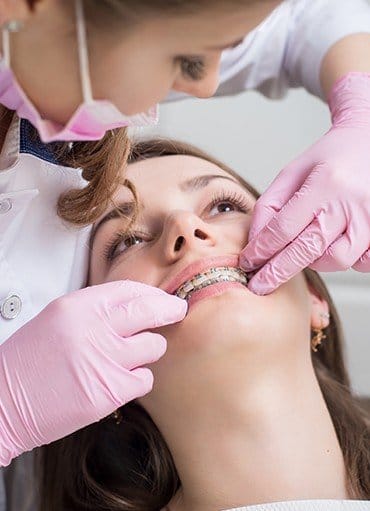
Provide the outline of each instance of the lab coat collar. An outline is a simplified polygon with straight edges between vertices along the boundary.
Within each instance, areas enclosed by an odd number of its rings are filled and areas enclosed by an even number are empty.
[[[46,144],[41,141],[36,129],[25,119],[20,119],[15,113],[14,115],[7,133],[0,156],[0,172],[8,170],[15,165],[18,161],[20,154],[30,154],[46,162],[53,164],[58,165],[57,160],[53,151],[53,144]]]

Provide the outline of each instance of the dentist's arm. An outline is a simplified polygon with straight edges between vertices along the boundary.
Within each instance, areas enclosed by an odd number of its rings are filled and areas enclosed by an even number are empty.
[[[268,294],[307,266],[322,271],[336,271],[353,267],[360,271],[370,271],[370,42],[370,34],[354,34],[344,38],[333,45],[323,59],[320,72],[322,92],[327,96],[332,119],[332,127],[317,143],[283,169],[257,203],[250,233],[250,241],[241,256],[241,266],[247,270],[256,272],[249,284],[250,289],[258,294]]]
[[[150,370],[144,366],[157,360],[166,352],[166,341],[160,334],[145,331],[179,321],[186,315],[186,302],[150,286],[130,281],[117,281],[80,290],[53,301],[37,316],[25,325],[0,346],[0,466],[7,466],[14,457],[37,446],[52,442],[108,415],[121,405],[150,391],[153,383],[153,376]]]

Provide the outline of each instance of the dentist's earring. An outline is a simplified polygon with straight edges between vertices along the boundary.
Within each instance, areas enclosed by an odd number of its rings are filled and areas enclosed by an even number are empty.
[[[313,336],[311,340],[311,347],[312,351],[317,352],[318,350],[318,346],[320,346],[323,340],[327,337],[324,333],[323,330],[327,327],[321,326],[320,328],[313,328],[312,330],[314,335]],[[322,319],[322,325],[324,324],[324,319],[329,320],[331,314],[327,313],[321,313],[320,316]]]

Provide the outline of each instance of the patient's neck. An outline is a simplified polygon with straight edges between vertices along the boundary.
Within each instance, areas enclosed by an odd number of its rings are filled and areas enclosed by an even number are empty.
[[[154,418],[163,433],[171,451],[182,483],[182,489],[170,504],[170,511],[211,511],[273,501],[313,499],[337,499],[346,498],[344,462],[334,428],[315,376],[308,353],[306,359],[294,363],[287,357],[287,365],[272,366],[258,377],[252,366],[227,367],[206,385],[193,388],[189,381],[189,392],[165,409],[172,411],[165,416]]]

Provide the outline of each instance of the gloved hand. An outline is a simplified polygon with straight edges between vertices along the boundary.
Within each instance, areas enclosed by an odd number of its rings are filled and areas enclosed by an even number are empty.
[[[159,359],[166,352],[166,340],[159,334],[144,331],[182,320],[186,313],[187,305],[185,301],[170,295],[156,288],[132,281],[116,281],[77,291],[51,302],[41,313],[25,325],[0,346],[0,465],[5,466],[17,455],[65,436],[112,413],[119,406],[150,391],[153,383],[152,372],[143,366]]]
[[[249,242],[240,257],[240,266],[249,272],[259,269],[250,280],[249,289],[258,294],[267,294],[308,266],[319,271],[335,271],[353,268],[364,273],[370,270],[370,73],[349,73],[334,85],[328,102],[332,115],[332,128],[316,143],[302,155],[282,170],[255,206],[249,238]]]

